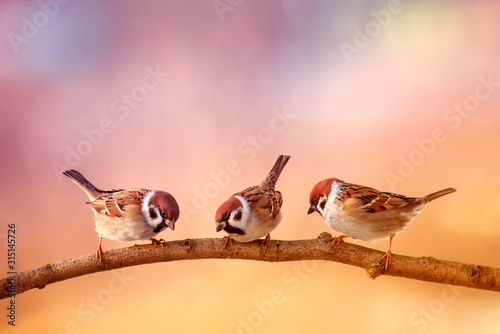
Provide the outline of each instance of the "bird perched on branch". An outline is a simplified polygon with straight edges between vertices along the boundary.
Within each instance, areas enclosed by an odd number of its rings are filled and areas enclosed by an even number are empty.
[[[82,174],[75,170],[68,170],[63,173],[85,191],[91,201],[86,203],[94,210],[96,230],[99,236],[99,242],[97,250],[97,257],[102,263],[102,237],[112,240],[123,241],[150,240],[155,244],[161,242],[153,238],[159,233],[168,227],[174,230],[176,222],[179,216],[179,206],[172,195],[164,191],[143,189],[100,190],[87,180]]]
[[[393,237],[406,229],[413,219],[427,203],[440,197],[456,191],[456,189],[448,188],[423,197],[416,198],[379,191],[369,187],[348,183],[336,178],[330,178],[319,182],[312,189],[309,200],[310,204],[308,214],[318,211],[330,228],[343,234],[332,239],[332,248],[347,237],[370,242],[389,238],[389,247],[381,261],[385,259],[385,271],[389,268],[391,261],[391,249]]]
[[[279,224],[282,218],[281,209],[283,201],[282,194],[275,190],[276,183],[283,169],[289,160],[291,156],[284,155],[280,155],[275,161],[266,178],[257,186],[249,187],[242,191],[234,194],[219,207],[215,216],[217,233],[223,230],[228,233],[226,240],[226,245],[232,239],[238,242],[250,242],[266,236],[264,243],[264,253],[266,252],[270,241],[270,232],[274,230]]]

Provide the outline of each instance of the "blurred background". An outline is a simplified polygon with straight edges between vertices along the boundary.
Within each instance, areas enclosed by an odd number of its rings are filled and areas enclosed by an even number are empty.
[[[421,196],[451,186],[459,190],[427,206],[406,231],[393,240],[393,253],[414,256],[429,256],[454,261],[500,267],[500,170],[498,125],[500,121],[500,4],[495,1],[245,1],[97,1],[73,2],[46,0],[38,2],[8,1],[0,2],[0,116],[1,254],[6,254],[7,224],[17,224],[17,272],[95,252],[98,241],[86,195],[60,173],[67,168],[78,169],[101,189],[139,187],[165,190],[175,195],[182,208],[175,232],[165,231],[158,236],[167,240],[224,236],[215,232],[214,212],[233,193],[261,181],[279,153],[293,156],[276,187],[284,194],[283,222],[272,234],[273,239],[310,239],[329,229],[319,215],[306,216],[309,192],[315,183],[329,176],[406,195]],[[147,265],[80,277],[17,295],[17,332],[31,333],[170,332],[237,333],[306,332],[462,333],[499,331],[500,304],[495,293],[388,277],[369,280],[363,269],[321,261],[271,264],[257,262],[210,260]],[[7,325],[7,300],[1,300],[0,332],[13,329]],[[103,240],[104,251],[135,244]],[[355,243],[385,251],[389,242]],[[7,276],[6,256],[0,258],[1,277]]]

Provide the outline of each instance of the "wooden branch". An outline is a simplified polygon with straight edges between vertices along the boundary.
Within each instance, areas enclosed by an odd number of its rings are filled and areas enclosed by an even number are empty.
[[[330,252],[331,234],[324,232],[316,239],[287,241],[273,240],[264,256],[261,241],[242,244],[233,241],[226,249],[221,239],[190,239],[166,242],[156,245],[136,245],[131,247],[106,251],[103,257],[103,263],[99,264],[95,254],[86,255],[18,273],[15,279],[16,295],[35,288],[41,289],[50,284],[76,277],[98,272],[151,263],[185,260],[216,259],[236,259],[275,262],[310,260],[321,260],[338,262],[364,268],[372,279],[382,275],[402,277],[424,281],[454,285],[500,292],[500,269],[476,265],[440,260],[429,257],[418,258],[392,254],[392,266],[385,272],[379,261],[384,252],[344,242],[337,246],[334,250]],[[8,297],[11,282],[7,278],[0,280],[0,299]]]

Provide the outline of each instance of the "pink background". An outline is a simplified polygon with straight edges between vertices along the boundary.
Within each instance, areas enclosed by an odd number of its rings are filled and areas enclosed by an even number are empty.
[[[17,224],[17,271],[21,271],[94,252],[98,241],[85,194],[61,175],[57,168],[77,168],[100,188],[141,187],[170,191],[182,206],[175,232],[165,231],[158,236],[167,240],[224,236],[215,232],[214,214],[219,204],[236,191],[260,182],[279,153],[293,156],[276,187],[284,194],[283,222],[271,236],[276,239],[310,239],[329,229],[318,215],[306,216],[309,191],[317,181],[331,177],[417,197],[451,186],[459,191],[430,204],[405,232],[393,239],[393,253],[421,256],[499,267],[500,213],[499,113],[500,97],[500,5],[497,1],[465,2],[436,1],[422,2],[320,1],[76,1],[58,5],[48,0],[40,2],[0,2],[0,117],[1,183],[0,254],[6,254],[7,223]],[[17,333],[171,332],[232,333],[317,332],[452,333],[495,332],[500,328],[498,294],[389,277],[370,281],[362,269],[327,262],[270,263],[213,260],[165,263],[128,268],[123,272],[108,272],[80,277],[17,296]],[[0,301],[0,332],[13,329],[7,325],[6,300]],[[104,250],[134,245],[104,240]],[[356,242],[385,251],[388,242]],[[359,49],[346,57],[341,48],[358,42]],[[6,276],[6,256],[0,256],[0,277]],[[356,36],[367,29],[370,36]],[[156,80],[149,72],[157,70]]]

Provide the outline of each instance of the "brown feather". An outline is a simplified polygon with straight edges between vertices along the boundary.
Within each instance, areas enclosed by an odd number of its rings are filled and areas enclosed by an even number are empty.
[[[104,194],[110,194],[124,190],[122,189],[114,189],[105,191],[97,188],[89,181],[79,172],[75,170],[66,170],[63,174],[69,178],[83,190],[85,191],[91,201],[96,199]]]
[[[143,189],[133,189],[129,190],[126,190],[104,195],[91,202],[88,203],[92,209],[98,213],[106,215],[115,218],[121,218],[124,211],[123,208],[127,205],[135,205],[140,207],[142,200],[149,190]]]
[[[353,208],[356,206],[365,211],[371,213],[375,213],[383,211],[406,208],[410,209],[429,202],[442,196],[452,193],[457,190],[452,188],[448,188],[423,197],[409,197],[397,194],[379,191],[373,188],[347,183],[344,184],[345,192],[343,197],[344,207],[353,206]]]
[[[272,218],[277,216],[281,208],[283,200],[280,192],[275,190],[271,188],[262,188],[259,186],[253,186],[233,195],[234,196],[240,196],[246,198],[250,205],[264,210],[259,215],[265,215],[267,220],[270,212]]]
[[[343,198],[344,207],[356,207],[368,213],[373,213],[402,208],[408,206],[415,206],[422,203],[422,198],[412,198],[392,193],[382,192],[372,188],[353,184],[345,183],[344,188],[345,190]]]
[[[271,169],[265,179],[261,182],[260,187],[265,188],[269,188],[274,189],[278,179],[282,171],[291,157],[287,155],[280,155],[275,161],[272,168]]]
[[[445,195],[452,193],[456,191],[456,189],[452,188],[448,188],[428,195],[423,198],[423,201],[426,203]]]

